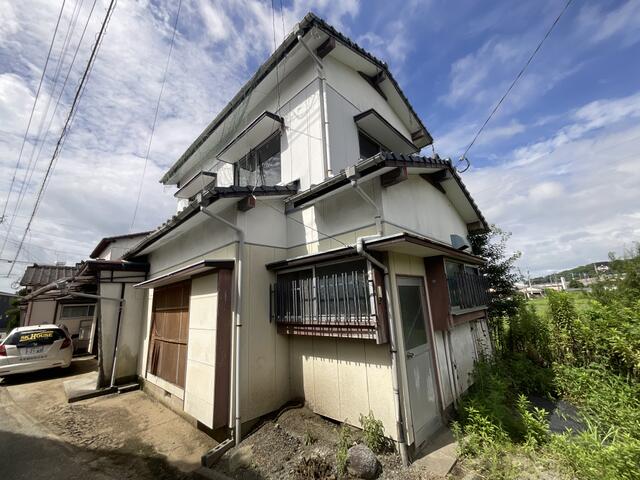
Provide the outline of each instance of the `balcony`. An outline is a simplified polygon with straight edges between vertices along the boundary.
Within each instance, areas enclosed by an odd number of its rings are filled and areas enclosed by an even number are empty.
[[[451,306],[453,311],[475,309],[487,306],[490,300],[488,280],[483,276],[473,273],[462,272],[449,276],[447,279]]]

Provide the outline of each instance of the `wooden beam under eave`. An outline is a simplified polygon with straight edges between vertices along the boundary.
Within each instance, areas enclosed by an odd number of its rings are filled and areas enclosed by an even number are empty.
[[[256,204],[256,200],[255,196],[251,195],[250,195],[243,198],[237,203],[237,207],[239,211],[245,212],[255,208]]]
[[[398,167],[385,173],[381,176],[381,183],[382,187],[386,188],[395,185],[408,179],[408,175],[407,166]]]
[[[321,60],[332,51],[336,47],[336,42],[334,37],[329,37],[326,41],[321,44],[316,50],[316,54]]]
[[[427,173],[420,174],[420,177],[429,183],[435,188],[441,192],[441,193],[446,194],[446,191],[442,185],[442,182],[451,178],[452,177],[449,171],[445,169],[432,173],[427,174]]]

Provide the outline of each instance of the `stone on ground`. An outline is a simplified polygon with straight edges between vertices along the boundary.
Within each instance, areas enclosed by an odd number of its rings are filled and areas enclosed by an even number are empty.
[[[347,461],[347,469],[349,474],[358,478],[367,479],[375,479],[379,474],[381,469],[381,465],[377,457],[369,448],[361,444],[359,444],[352,447],[348,450]]]

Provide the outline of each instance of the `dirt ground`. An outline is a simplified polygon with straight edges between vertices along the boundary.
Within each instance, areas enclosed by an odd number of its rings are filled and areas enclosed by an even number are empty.
[[[218,472],[237,480],[278,479],[304,480],[309,479],[336,479],[336,452],[339,428],[337,424],[316,415],[306,408],[292,408],[285,411],[273,420],[266,421],[256,428],[240,445],[229,450],[214,468]],[[379,478],[384,480],[399,479],[413,480],[442,478],[432,476],[415,465],[405,469],[396,453],[378,455],[383,467],[382,473]],[[361,441],[359,430],[352,428],[352,438],[356,443]]]
[[[31,457],[42,447],[41,443],[46,440],[46,446],[70,458],[62,459],[72,472],[75,464],[82,472],[90,472],[90,478],[146,479],[191,478],[191,472],[199,466],[201,455],[216,444],[215,440],[196,429],[184,419],[141,391],[104,396],[72,404],[67,403],[63,387],[64,380],[90,374],[95,367],[95,359],[76,359],[66,372],[53,370],[7,378],[0,382],[0,405],[4,414],[0,420],[0,437],[16,436],[12,443],[19,442],[21,450],[32,448]],[[5,473],[5,466],[12,461],[0,444],[0,462]],[[13,465],[15,473],[21,474],[21,465]],[[35,431],[34,435],[24,435],[24,431]],[[23,478],[37,478],[26,474]]]

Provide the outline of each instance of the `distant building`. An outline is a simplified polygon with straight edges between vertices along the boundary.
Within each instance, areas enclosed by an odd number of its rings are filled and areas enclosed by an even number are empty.
[[[14,293],[4,292],[0,292],[0,331],[6,330],[6,326],[9,318],[6,312],[12,307],[11,302],[17,295]]]

